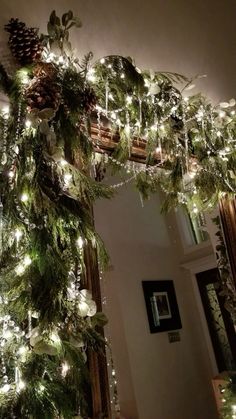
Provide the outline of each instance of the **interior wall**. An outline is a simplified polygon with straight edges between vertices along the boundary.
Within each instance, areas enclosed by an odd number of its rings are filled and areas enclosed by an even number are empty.
[[[205,342],[190,276],[187,271],[180,268],[180,261],[183,256],[178,232],[174,222],[174,217],[165,217],[160,214],[160,201],[157,195],[142,206],[138,195],[132,184],[122,188],[114,199],[108,202],[100,201],[95,208],[96,227],[103,237],[111,257],[111,266],[105,277],[105,293],[107,297],[107,310],[109,318],[109,327],[118,378],[118,386],[122,415],[127,419],[216,419],[215,404],[211,387],[212,370]],[[183,328],[180,332],[181,341],[170,344],[167,333],[150,334],[141,282],[141,280],[171,279],[174,281]]]
[[[71,9],[80,16],[83,22],[83,28],[73,32],[73,40],[78,52],[81,56],[91,50],[96,58],[109,54],[116,54],[128,55],[134,58],[139,67],[179,72],[191,76],[207,73],[208,77],[196,84],[214,99],[221,100],[229,98],[235,94],[236,88],[235,70],[236,58],[235,51],[236,47],[235,28],[236,4],[234,0],[223,1],[219,0],[128,0],[40,0],[0,0],[1,9],[0,20],[0,27],[3,27],[7,20],[12,17],[17,16],[31,25],[45,30],[48,16],[53,9],[57,10],[59,14]],[[0,37],[6,39],[6,35],[1,30]]]

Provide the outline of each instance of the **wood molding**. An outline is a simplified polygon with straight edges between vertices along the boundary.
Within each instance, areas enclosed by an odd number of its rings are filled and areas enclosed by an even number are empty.
[[[91,136],[93,143],[95,151],[99,153],[103,152],[109,155],[114,151],[117,146],[119,142],[120,137],[118,132],[113,132],[110,128],[103,125],[99,128],[96,122],[91,124]],[[147,141],[141,138],[134,137],[132,140],[132,143],[129,160],[145,164],[147,155],[146,149]],[[160,161],[160,157],[156,152],[154,163],[158,163]]]

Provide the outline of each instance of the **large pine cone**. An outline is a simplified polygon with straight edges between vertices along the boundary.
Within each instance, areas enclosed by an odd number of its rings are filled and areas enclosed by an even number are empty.
[[[42,53],[43,47],[38,36],[38,30],[34,28],[27,28],[25,24],[17,19],[12,18],[9,22],[5,27],[5,30],[10,33],[9,40],[9,44],[11,51],[13,55],[21,65],[27,65],[32,63],[40,59]]]
[[[61,97],[61,89],[58,77],[58,70],[57,66],[51,63],[38,62],[34,68],[33,73],[34,77],[31,82],[25,93],[26,97],[26,101],[31,111],[35,109],[42,110],[46,108],[51,108],[55,110],[57,109],[60,103]]]
[[[84,91],[82,93],[81,102],[82,108],[86,111],[84,112],[88,112],[88,113],[93,111],[96,105],[97,99],[95,93],[93,89],[89,87],[85,87]]]

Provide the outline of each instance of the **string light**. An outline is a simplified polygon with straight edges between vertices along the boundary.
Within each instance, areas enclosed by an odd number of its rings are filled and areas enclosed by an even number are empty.
[[[81,249],[83,248],[84,242],[82,238],[83,237],[79,237],[76,242],[78,247]]]
[[[14,234],[17,241],[18,243],[21,238],[23,234],[23,232],[21,230],[17,229],[16,230]]]
[[[61,373],[64,378],[67,374],[70,368],[67,362],[64,362],[62,365],[61,369]]]
[[[24,204],[25,203],[28,201],[29,197],[30,196],[26,193],[23,193],[21,196],[21,200]]]
[[[2,113],[5,120],[6,118],[6,121],[9,117],[9,113],[10,111],[9,106],[5,106],[4,108],[3,106]]]
[[[25,125],[26,128],[30,128],[32,124],[30,120],[26,120]]]

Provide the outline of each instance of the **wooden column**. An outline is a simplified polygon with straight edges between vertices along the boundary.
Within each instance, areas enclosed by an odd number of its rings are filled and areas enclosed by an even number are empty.
[[[110,403],[109,384],[105,351],[105,344],[104,346],[104,353],[99,354],[89,349],[88,356],[89,369],[91,384],[92,396],[93,414],[92,419],[111,419],[111,410]],[[86,284],[82,284],[92,292],[93,298],[96,302],[98,311],[102,311],[100,280],[96,250],[89,247],[85,247],[84,252],[84,258],[86,269]],[[97,331],[104,336],[103,328]]]
[[[220,213],[224,234],[229,260],[232,272],[233,277],[236,285],[236,199],[230,199],[226,197],[221,199],[219,204],[220,208]]]

